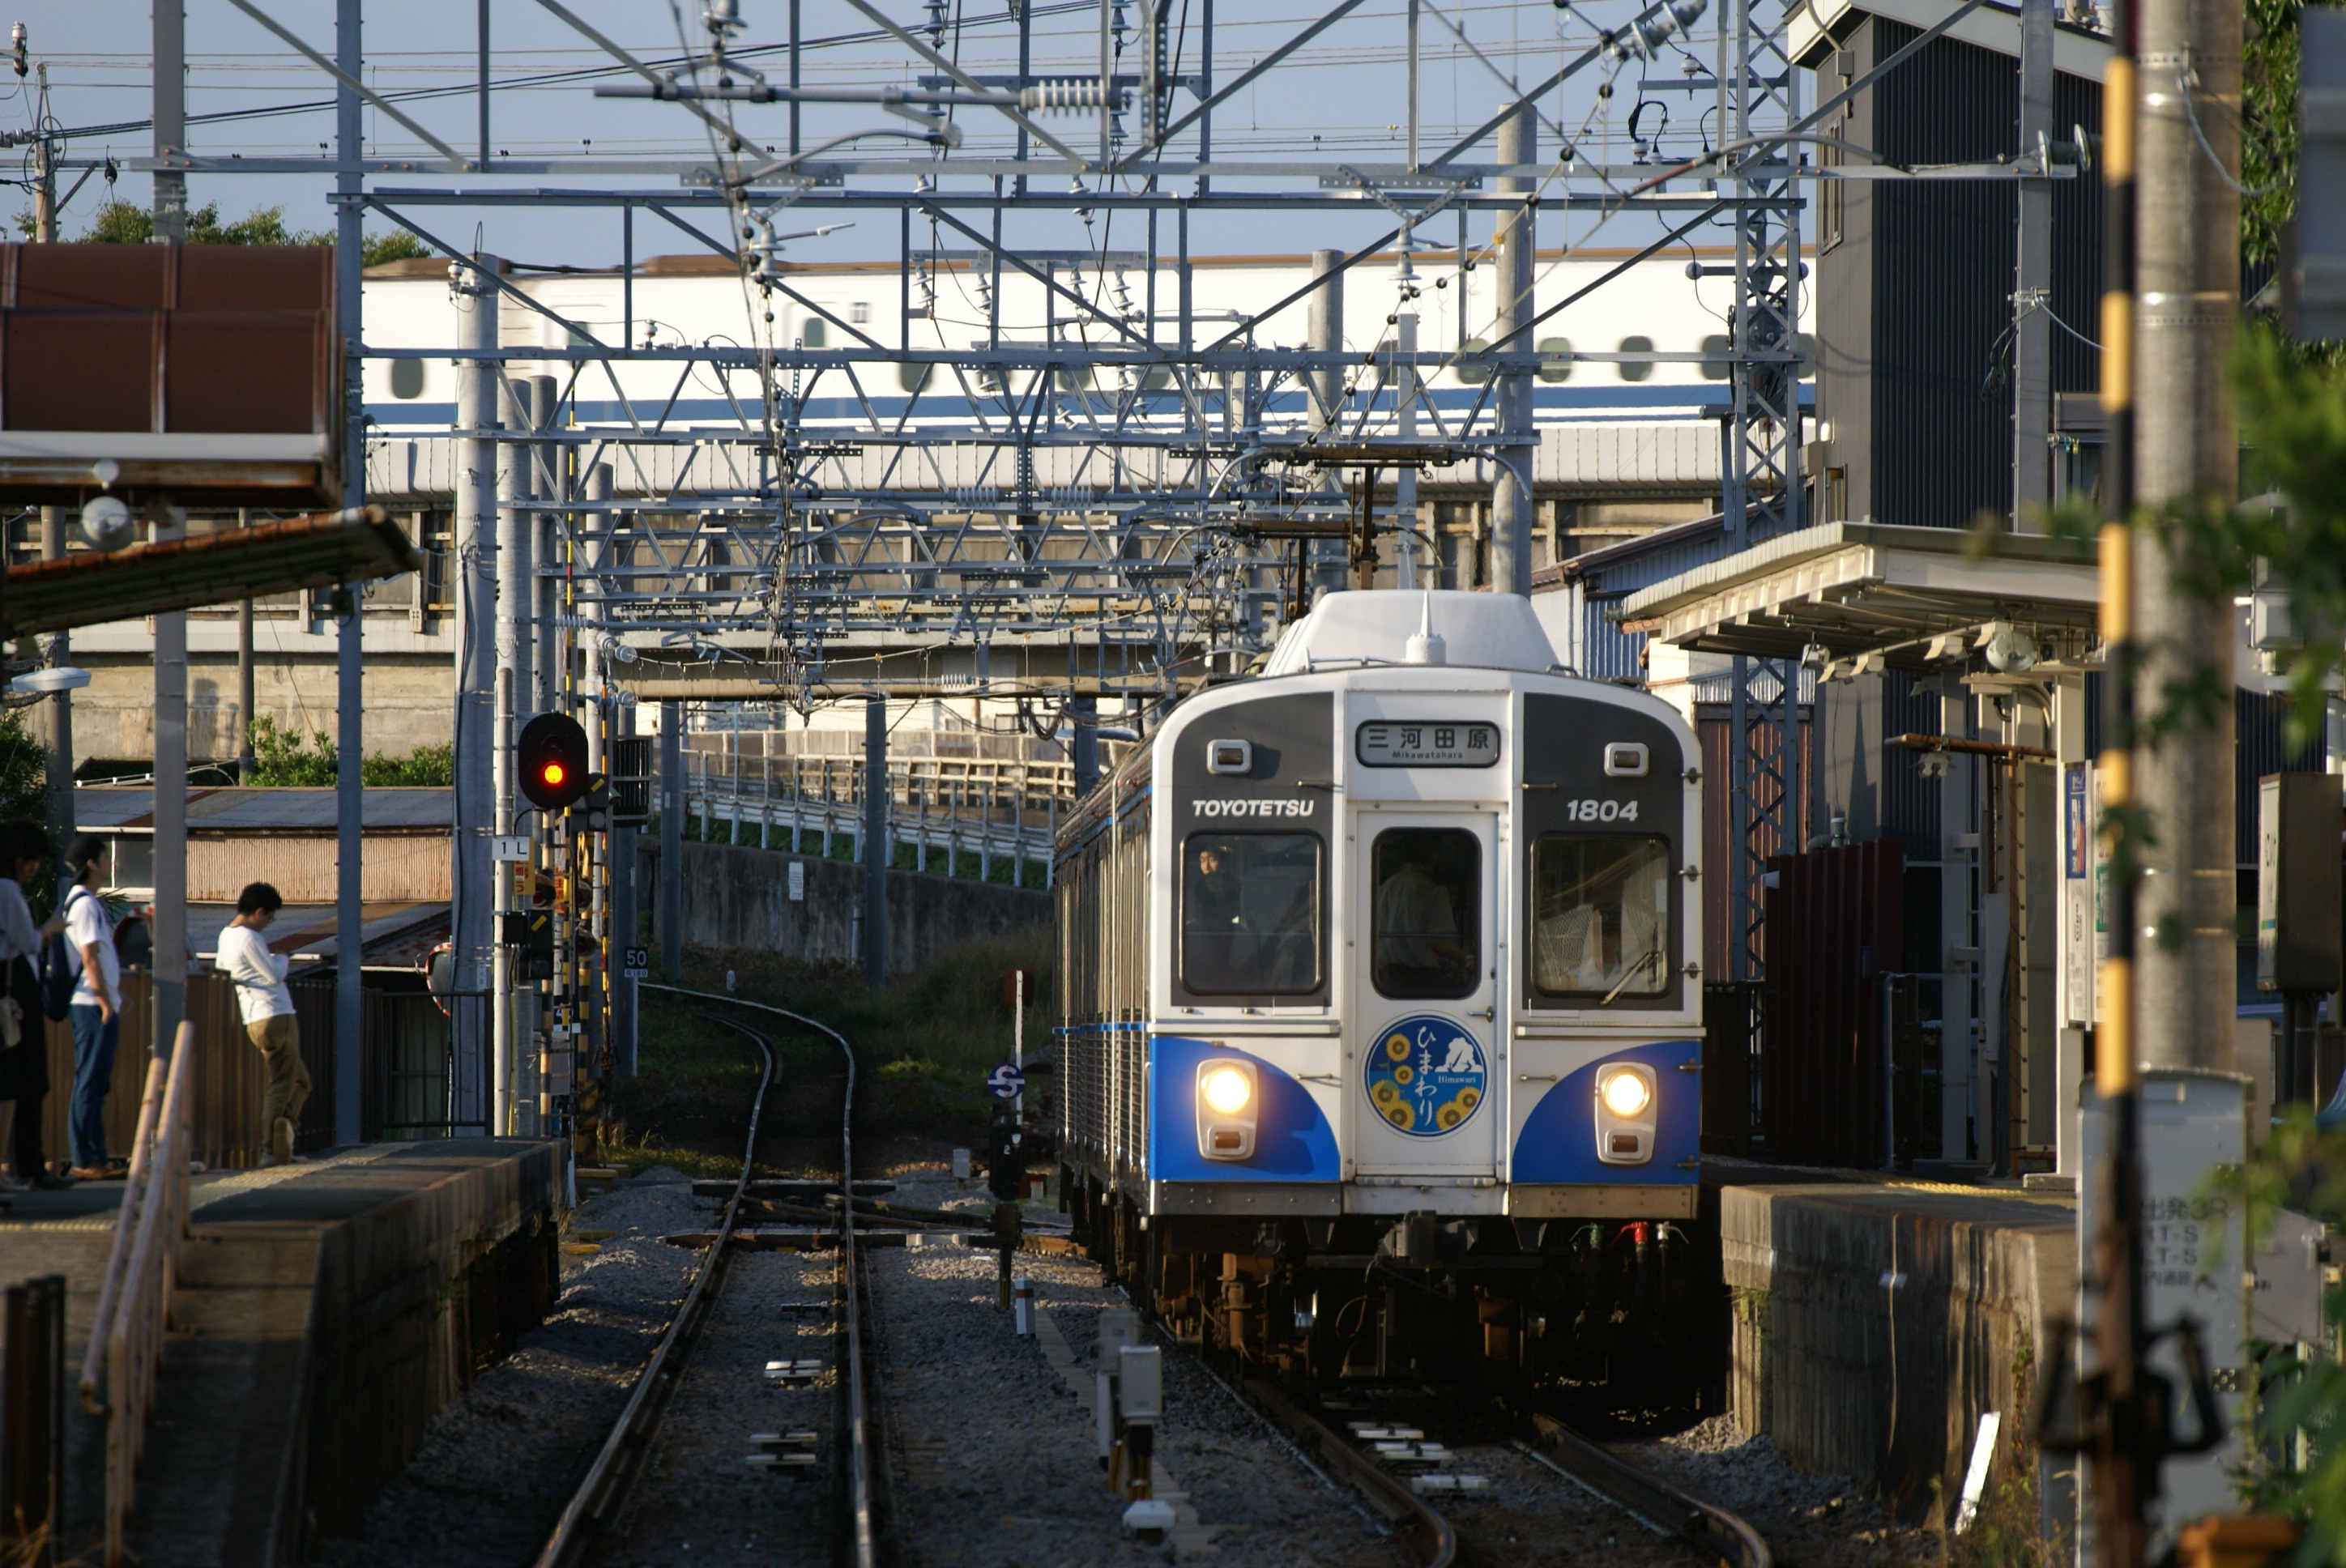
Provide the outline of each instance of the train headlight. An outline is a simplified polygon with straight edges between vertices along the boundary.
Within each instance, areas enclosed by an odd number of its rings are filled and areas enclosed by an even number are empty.
[[[1615,1063],[1600,1065],[1596,1074],[1595,1133],[1597,1156],[1602,1164],[1638,1166],[1653,1159],[1657,1128],[1657,1084],[1653,1068],[1639,1063]]]
[[[1653,1097],[1645,1081],[1634,1072],[1617,1069],[1603,1081],[1600,1094],[1607,1111],[1617,1118],[1636,1119],[1645,1109]]]
[[[1217,1055],[1198,1064],[1195,1084],[1196,1125],[1198,1154],[1209,1160],[1241,1161],[1250,1158],[1256,1146],[1259,1093],[1258,1066],[1249,1059]]]
[[[1200,1083],[1200,1093],[1210,1110],[1221,1116],[1234,1115],[1245,1110],[1253,1098],[1253,1086],[1247,1074],[1233,1067],[1225,1065],[1213,1068],[1205,1074]]]

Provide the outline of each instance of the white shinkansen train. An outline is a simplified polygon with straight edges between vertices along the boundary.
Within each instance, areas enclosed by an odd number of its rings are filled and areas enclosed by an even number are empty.
[[[1058,840],[1059,1160],[1077,1236],[1178,1331],[1313,1380],[1402,1372],[1501,1385],[1557,1378],[1678,1381],[1694,1372],[1684,1354],[1658,1353],[1694,1311],[1700,1051],[1699,750],[1692,729],[1660,699],[1566,672],[1525,600],[1487,593],[1332,593],[1287,632],[1260,674],[1188,699],[1076,808]]]

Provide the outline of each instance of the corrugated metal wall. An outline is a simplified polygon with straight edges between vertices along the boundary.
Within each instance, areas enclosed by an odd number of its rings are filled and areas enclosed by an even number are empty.
[[[1871,193],[1872,311],[1870,355],[1843,343],[1841,355],[1870,378],[1871,452],[1849,456],[1871,464],[1872,514],[1885,524],[1965,527],[1979,511],[2009,513],[2013,432],[2009,367],[2016,192],[2009,181],[1876,181]],[[2010,56],[1952,39],[1942,38],[1872,89],[1871,145],[1883,160],[1912,165],[2009,159],[2017,141],[2016,62]],[[2056,183],[2054,199],[2055,314],[2087,338],[2096,331],[2100,264],[2098,182],[2085,178]],[[2056,325],[2052,365],[2056,391],[2086,391],[2097,383],[2097,354]],[[2098,131],[2100,87],[2088,80],[2055,76],[2055,118],[2063,139],[2076,123]],[[1920,35],[1917,28],[1880,17],[1870,19],[1872,60],[1885,57]]]
[[[2310,747],[2293,753],[2287,748],[2286,726],[2289,698],[2285,693],[2265,694],[2236,689],[2236,860],[2241,868],[2253,870],[2258,864],[2259,781],[2267,775],[2287,771],[2322,771],[2327,764],[2325,738],[2317,732]]]
[[[1769,863],[1778,884],[1768,891],[1760,1122],[1769,1158],[1790,1163],[1872,1168],[1884,1160],[1882,974],[1897,964],[1902,948],[1903,857],[1899,840],[1885,839],[1844,848],[1778,857]]]

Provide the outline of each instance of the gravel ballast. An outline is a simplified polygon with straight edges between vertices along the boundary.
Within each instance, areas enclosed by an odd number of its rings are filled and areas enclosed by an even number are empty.
[[[563,1257],[561,1298],[549,1319],[433,1419],[413,1460],[366,1510],[358,1538],[330,1538],[313,1561],[334,1568],[510,1568],[533,1559],[607,1431],[644,1361],[679,1303],[700,1255],[662,1243],[659,1237],[709,1223],[718,1206],[691,1196],[688,1176],[656,1168],[583,1203],[571,1216],[568,1233],[607,1229],[616,1233],[590,1257]]]

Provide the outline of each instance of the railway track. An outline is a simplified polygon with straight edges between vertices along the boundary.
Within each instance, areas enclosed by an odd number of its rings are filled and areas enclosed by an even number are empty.
[[[1612,1453],[1552,1416],[1534,1415],[1537,1444],[1512,1438],[1507,1444],[1525,1460],[1565,1479],[1657,1537],[1702,1560],[1735,1568],[1773,1568],[1772,1553],[1760,1533],[1740,1518]],[[1352,1422],[1353,1430],[1340,1430],[1325,1412],[1306,1409],[1265,1381],[1248,1380],[1243,1396],[1312,1459],[1361,1493],[1387,1520],[1415,1568],[1452,1568],[1455,1563],[1502,1563],[1510,1558],[1502,1543],[1480,1539],[1445,1514],[1378,1455],[1372,1433],[1423,1431],[1400,1422]],[[1462,1458],[1488,1444],[1461,1442],[1455,1453]]]
[[[733,1017],[696,1005],[696,1015],[743,1036],[760,1052],[762,1067],[744,1146],[740,1175],[732,1183],[719,1224],[674,1315],[630,1390],[627,1400],[535,1560],[536,1568],[578,1568],[599,1560],[610,1546],[634,1489],[648,1469],[660,1431],[720,1293],[735,1250],[727,1241],[737,1234],[755,1176],[767,1095],[774,1084],[777,1065],[772,1036]],[[831,1449],[842,1474],[843,1555],[858,1568],[877,1568],[880,1559],[865,1329],[869,1296],[856,1236],[852,1119],[855,1087],[855,1055],[843,1036],[811,1018],[759,1003],[645,982],[645,988],[700,1003],[772,1014],[836,1043],[845,1064],[838,1130],[838,1241],[834,1301],[838,1416]],[[802,1434],[772,1434],[787,1449]],[[790,1368],[796,1376],[800,1363],[772,1362]]]

